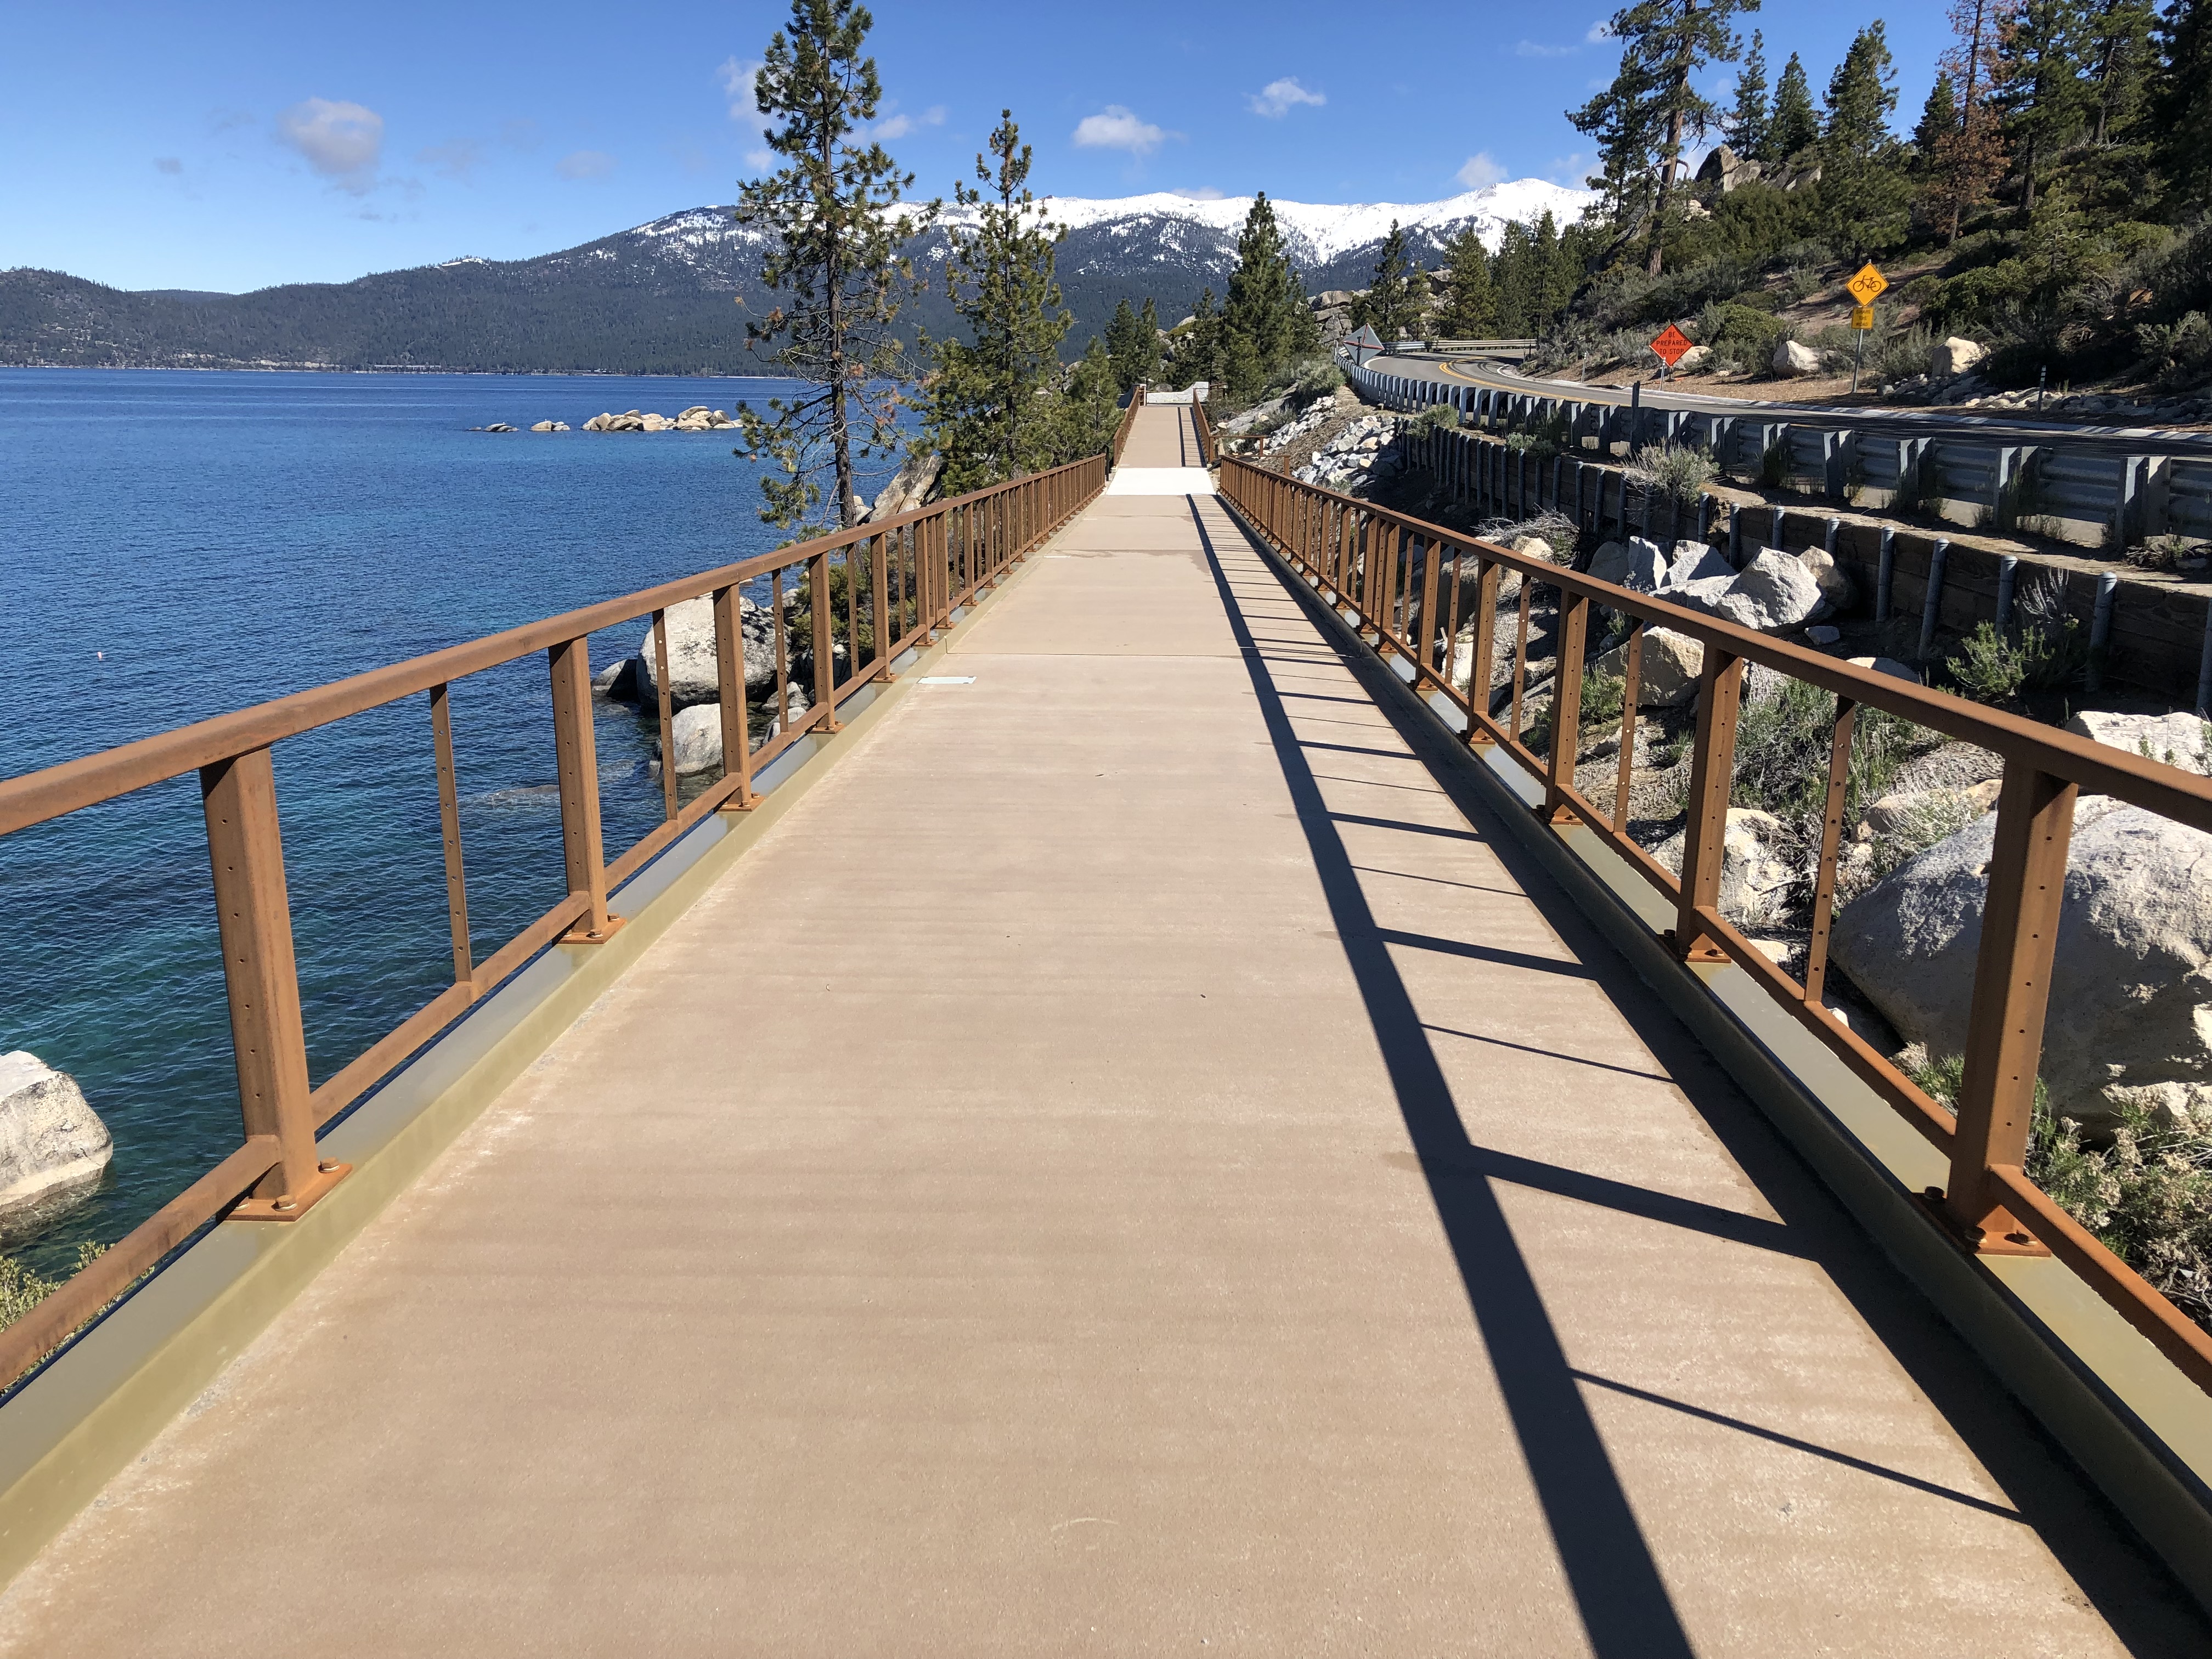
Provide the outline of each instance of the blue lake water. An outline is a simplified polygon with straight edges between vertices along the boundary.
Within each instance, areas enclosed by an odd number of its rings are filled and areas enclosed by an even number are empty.
[[[768,550],[781,538],[757,520],[757,468],[732,457],[732,434],[486,434],[468,428],[622,411],[762,402],[776,383],[728,380],[0,370],[0,625],[11,686],[0,702],[0,776],[18,774]],[[0,957],[0,1051],[24,1048],[76,1076],[117,1140],[106,1184],[25,1249],[51,1267],[88,1237],[111,1243],[234,1146],[241,1135],[198,785],[188,777],[0,840],[0,890],[9,902]],[[428,705],[418,697],[278,744],[276,768],[312,1074],[318,1084],[449,982],[451,969]],[[480,961],[564,891],[545,664],[538,657],[457,684],[452,694],[471,925]],[[625,705],[604,705],[597,722],[609,858],[660,822],[661,787],[646,773],[653,728]],[[635,650],[643,623],[593,638],[594,666]]]

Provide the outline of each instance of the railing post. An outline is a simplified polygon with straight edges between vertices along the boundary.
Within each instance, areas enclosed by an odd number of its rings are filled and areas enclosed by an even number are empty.
[[[430,695],[435,760],[440,793],[441,821],[449,910],[449,932],[457,985],[473,981],[473,952],[467,910],[466,890],[458,802],[458,781],[452,742],[448,684],[433,686]]]
[[[833,618],[831,610],[829,556],[826,551],[814,556],[808,562],[813,639],[815,702],[820,713],[817,730],[830,735],[842,729],[836,717],[834,642]]]
[[[1709,643],[1705,648],[1676,928],[1673,945],[1677,955],[1688,963],[1727,961],[1727,954],[1711,939],[1702,912],[1717,910],[1742,675],[1742,659]]]
[[[622,923],[608,914],[586,641],[580,637],[549,648],[564,857],[568,892],[587,901],[583,922],[563,937],[563,943],[596,943],[610,936]],[[663,764],[673,765],[674,755],[667,754]]]
[[[1545,809],[1553,823],[1571,823],[1574,815],[1565,803],[1564,790],[1574,787],[1579,749],[1579,716],[1589,602],[1586,595],[1563,588],[1559,603],[1557,644],[1554,659],[1552,742],[1546,784]]]
[[[2078,786],[2010,760],[2002,783],[1970,1012],[1945,1212],[1969,1243],[1985,1253],[2045,1253],[2032,1235],[2006,1207],[1988,1174],[1994,1166],[2021,1167],[2027,1154]]]
[[[1470,712],[1466,737],[1469,747],[1490,746],[1495,739],[1477,723],[1475,712],[1486,718],[1491,714],[1491,678],[1494,657],[1495,634],[1501,568],[1494,561],[1479,556],[1474,627],[1472,639],[1468,695]]]
[[[345,1174],[345,1167],[319,1162],[270,750],[264,747],[201,768],[200,775],[245,1135],[272,1135],[278,1144],[278,1160],[233,1213],[240,1218],[293,1220]]]
[[[744,647],[741,629],[742,599],[736,587],[723,587],[713,592],[713,611],[715,623],[719,697],[725,775],[737,778],[736,792],[726,805],[732,810],[748,811],[757,803],[750,787],[750,745],[746,694]],[[878,627],[881,627],[883,586],[878,571]]]
[[[872,645],[872,660],[883,665],[879,678],[888,683],[892,678],[889,661],[893,636],[889,611],[888,564],[891,538],[888,533],[880,533],[872,538],[870,562]]]

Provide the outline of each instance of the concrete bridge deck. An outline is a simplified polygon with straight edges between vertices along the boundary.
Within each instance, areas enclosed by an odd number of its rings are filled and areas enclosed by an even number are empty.
[[[981,613],[951,655],[866,738],[0,1599],[0,1651],[19,1655],[882,1654],[2093,1655],[2201,1651],[2202,1626],[1965,1350],[1873,1254],[1757,1115],[1454,781],[1212,498],[1111,495],[1097,503]],[[1139,429],[1146,459],[1181,465],[1164,410]]]

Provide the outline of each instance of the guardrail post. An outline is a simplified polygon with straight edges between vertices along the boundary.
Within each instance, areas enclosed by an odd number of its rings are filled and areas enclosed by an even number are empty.
[[[1742,659],[1709,644],[1705,648],[1702,670],[1677,922],[1673,942],[1676,954],[1688,963],[1727,961],[1727,955],[1711,937],[1702,912],[1717,910],[1742,677]]]
[[[1987,1253],[2044,1253],[2002,1201],[1988,1174],[1994,1166],[2021,1167],[2027,1154],[2078,786],[2011,760],[2003,773],[1971,1006],[1949,1182],[1943,1198],[1946,1216],[1972,1245]]]
[[[564,858],[568,892],[586,901],[586,913],[580,924],[562,937],[562,943],[597,943],[610,936],[622,923],[608,912],[587,653],[588,639],[579,637],[549,648]],[[664,765],[673,765],[673,754],[664,755]]]
[[[280,1158],[234,1213],[242,1218],[289,1220],[303,1212],[345,1173],[344,1166],[319,1167],[315,1139],[304,1035],[270,751],[265,747],[201,768],[200,774],[242,1117],[246,1136],[273,1135]]]

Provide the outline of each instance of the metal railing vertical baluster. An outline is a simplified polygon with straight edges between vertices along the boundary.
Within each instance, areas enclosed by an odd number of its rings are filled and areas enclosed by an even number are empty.
[[[818,718],[815,729],[827,735],[842,729],[836,717],[834,635],[829,552],[816,553],[807,562],[812,627],[812,647],[814,658],[814,694]]]
[[[746,653],[742,630],[742,598],[736,586],[714,589],[711,600],[715,626],[720,715],[726,776],[734,775],[738,781],[734,794],[725,805],[732,810],[750,811],[756,804],[751,787],[751,749],[746,678]]]
[[[438,684],[430,690],[430,702],[440,800],[440,815],[449,914],[449,928],[456,984],[472,983],[474,969],[458,805],[458,778],[453,748],[448,684]]]
[[[653,641],[655,657],[659,733],[660,745],[662,781],[665,817],[672,820],[678,813],[678,796],[672,727],[673,714],[670,658],[665,610],[656,609],[653,615]]]
[[[1579,728],[1585,642],[1589,600],[1579,592],[1562,587],[1558,603],[1559,620],[1553,682],[1552,739],[1547,776],[1545,809],[1554,824],[1573,821],[1564,792],[1574,788],[1579,750]]]
[[[1624,665],[1623,703],[1614,801],[1610,822],[1616,832],[1626,833],[1632,787],[1640,690],[1641,664],[1645,625],[1642,618],[1630,618],[1630,631],[1623,647]]]
[[[1478,712],[1486,720],[1492,714],[1492,679],[1501,568],[1494,561],[1479,558],[1476,584],[1475,611],[1467,695],[1471,711],[1466,738],[1470,747],[1489,745],[1493,739],[1474,716]]]
[[[1833,724],[1820,845],[1816,862],[1807,965],[1803,979],[1805,1001],[1817,1006],[1822,1001],[1838,864],[1848,787],[1850,762],[1856,723],[1856,706],[1850,699],[1838,697]]]

